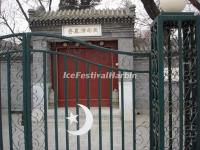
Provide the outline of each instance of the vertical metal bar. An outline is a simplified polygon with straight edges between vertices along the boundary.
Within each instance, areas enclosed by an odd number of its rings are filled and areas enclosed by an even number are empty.
[[[185,92],[184,99],[184,126],[185,136],[184,143],[184,147],[188,147],[189,144],[190,146],[191,138],[190,134],[191,130],[191,110],[189,109],[187,109],[191,107],[191,100],[190,95],[191,97],[190,79],[191,74],[190,71],[190,58],[191,52],[189,51],[193,51],[190,48],[189,27],[184,25],[183,28],[183,49],[184,47],[183,51],[184,71],[184,94]]]
[[[152,55],[153,52],[152,52],[155,46],[154,26],[151,29],[151,53],[149,57],[149,109],[150,119],[149,117],[150,121],[149,137],[150,141],[150,149],[153,149],[153,145],[154,147],[153,143],[154,139],[152,138],[154,138],[153,133],[154,135],[153,130],[153,120],[152,122],[153,118],[152,120],[153,115],[152,110],[153,110],[152,101],[152,66],[153,62],[151,61],[153,61],[152,57],[153,53]]]
[[[135,86],[135,75],[132,79],[132,92],[133,106],[133,150],[136,150],[136,115],[135,111],[136,107],[136,102],[135,89],[136,91]]]
[[[65,76],[64,81],[64,92],[65,106],[65,125],[66,139],[66,150],[69,150],[69,133],[67,132],[68,130],[68,119],[66,119],[68,116],[68,80]],[[67,62],[67,57],[65,54],[64,59],[64,71],[66,75],[68,71],[67,72],[68,67]]]
[[[194,29],[195,29],[193,25],[189,27],[191,31],[189,40],[190,39],[189,43],[191,44],[190,50],[191,54],[190,59],[192,60],[190,60],[192,65],[191,68],[190,73],[191,71],[192,85],[191,83],[192,89],[191,93],[192,95],[192,112],[191,119],[194,120],[191,125],[192,127],[192,135],[190,136],[194,137],[192,139],[192,145],[196,145],[196,143],[195,139],[197,134],[196,135],[197,125],[197,120],[195,119],[197,114],[197,106],[196,108],[197,100],[197,82],[196,84],[197,73],[194,66],[196,65],[196,55],[197,55],[195,43],[195,38],[194,34],[195,36]],[[185,69],[184,67],[184,71],[185,73]],[[185,98],[185,95],[184,96]]]
[[[158,28],[157,35],[157,40],[159,55],[158,53],[159,63],[159,87],[158,85],[159,89],[159,121],[159,150],[164,150],[165,143],[164,142],[165,133],[164,126],[164,66],[163,59],[164,61],[163,46],[163,36],[164,32],[163,27],[163,23],[162,16],[158,18],[158,22],[157,27]]]
[[[197,70],[197,91],[198,89],[197,96],[197,126],[198,124],[197,129],[197,140],[196,138],[197,143],[196,148],[195,150],[199,150],[200,148],[200,141],[199,143],[200,139],[200,91],[199,93],[200,89],[200,66],[199,68],[200,64],[200,33],[199,35],[200,31],[200,16],[197,16],[197,20],[195,21],[197,21],[196,26],[196,33],[195,33],[197,37],[196,36],[197,52],[197,68],[196,66]]]
[[[86,84],[87,88],[86,86],[87,98],[87,106],[90,110],[90,78],[87,78],[87,84],[86,82],[87,86]],[[89,131],[88,134],[88,150],[91,150],[91,131]],[[87,62],[86,73],[89,74],[90,70],[90,64],[88,63]]]
[[[101,87],[102,89],[101,82],[101,76],[100,78],[101,72],[101,66],[98,66],[98,76],[99,74],[98,81],[98,104],[99,118],[99,150],[102,150],[102,115],[101,117],[102,113],[101,107],[102,99],[102,91]]]
[[[32,150],[32,119],[31,115],[32,111],[31,102],[31,84],[30,61],[30,40],[31,38],[29,34],[23,34],[23,107],[24,125],[24,136],[25,146],[25,150]]]
[[[169,109],[168,107],[169,111],[169,150],[172,150],[173,141],[172,136],[172,130],[173,132],[172,127],[172,64],[171,60],[172,60],[171,48],[171,44],[170,33],[171,35],[170,29],[167,29],[167,33],[168,39],[167,38],[168,42],[168,46],[167,44],[168,48],[168,105]]]
[[[58,109],[57,111],[58,107],[58,92],[57,77],[57,55],[54,55],[53,58],[54,58],[53,61],[53,71],[54,81],[53,79],[54,83],[54,112],[55,128],[55,149],[57,150],[59,149],[58,140]]]
[[[113,84],[112,86],[113,82],[113,78],[111,76],[110,80],[110,84],[109,82],[110,86],[110,149],[113,150],[113,107],[112,103],[113,97],[112,93],[113,91]],[[113,73],[113,71],[111,70],[108,72]]]
[[[47,108],[48,110],[47,105],[47,100],[48,102],[47,97],[47,91],[46,84],[47,80],[46,75],[46,54],[44,51],[43,56],[43,79],[44,93],[44,124],[45,138],[45,150],[48,150],[48,125],[47,121],[48,123],[47,116]]]
[[[179,56],[179,112],[180,122],[179,127],[180,125],[179,138],[180,142],[179,149],[182,150],[183,150],[183,98],[184,100],[183,95],[183,80],[184,82],[183,73],[183,59],[182,44],[182,33],[181,35],[182,31],[181,29],[182,27],[182,22],[180,21],[178,21],[178,40]]]
[[[8,114],[9,130],[9,134],[10,146],[10,150],[13,150],[13,144],[12,129],[12,115],[11,108],[12,110],[11,105],[12,105],[11,100],[11,70],[10,57],[10,53],[7,53],[7,86],[8,102]]]
[[[121,71],[122,78],[121,79],[121,130],[122,134],[121,132],[122,136],[122,150],[125,150],[125,144],[124,139],[125,141],[124,136],[125,138],[124,133],[124,75],[123,77],[124,73],[125,72]]]
[[[76,77],[75,84],[76,84],[75,88],[76,94],[75,92],[76,96],[76,114],[78,115],[77,120],[78,122],[76,127],[78,131],[79,130],[80,124],[79,112],[79,108],[77,104],[79,104],[79,77]],[[78,73],[79,69],[79,65],[78,67],[79,62],[77,61],[75,61],[75,72]],[[80,136],[77,136],[77,150],[80,150]]]
[[[190,113],[191,113],[190,109],[188,109],[190,106],[190,98],[191,92],[189,83],[190,81],[190,72],[189,74],[190,66],[189,60],[190,56],[189,39],[189,33],[188,35],[189,28],[186,26],[184,26],[183,29],[183,48],[184,64],[184,94],[185,92],[184,99],[184,108],[187,108],[185,109],[184,110],[184,126],[185,136],[184,143],[184,147],[188,147],[189,144],[190,146],[190,136],[187,135],[190,135],[190,130],[191,132],[190,126],[191,122],[190,120],[191,116]]]

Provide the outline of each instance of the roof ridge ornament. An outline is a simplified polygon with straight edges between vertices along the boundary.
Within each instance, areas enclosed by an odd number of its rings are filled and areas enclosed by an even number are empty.
[[[40,6],[35,9],[30,9],[28,10],[29,18],[36,17],[38,17],[46,13],[46,11],[44,7],[42,6]]]
[[[131,5],[127,8],[127,13],[130,15],[135,15],[135,9],[137,7],[133,4]]]

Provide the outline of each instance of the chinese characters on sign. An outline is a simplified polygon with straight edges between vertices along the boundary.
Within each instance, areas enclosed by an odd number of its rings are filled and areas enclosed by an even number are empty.
[[[63,26],[62,29],[62,35],[64,36],[73,37],[88,36],[102,36],[102,32],[101,25],[74,25],[70,26]]]

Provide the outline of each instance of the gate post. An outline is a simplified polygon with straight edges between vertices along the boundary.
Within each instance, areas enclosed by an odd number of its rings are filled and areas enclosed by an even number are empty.
[[[30,64],[31,66],[30,55],[30,42],[31,38],[30,34],[26,33],[24,33],[23,36],[23,110],[24,128],[24,136],[25,146],[25,150],[32,150],[32,120],[31,111],[32,113],[31,104],[31,69]]]
[[[198,93],[197,98],[197,110],[198,108],[197,113],[197,117],[198,115],[197,120],[198,120],[197,123],[198,124],[197,129],[197,142],[198,140],[195,150],[199,150],[200,148],[200,33],[199,35],[200,31],[200,16],[198,16],[197,19],[197,24],[196,26],[198,27],[196,31],[197,39],[197,66],[198,64],[197,70],[198,68],[197,77],[198,86],[197,91],[198,89],[197,95]]]
[[[150,104],[151,108],[150,119],[151,120],[150,127],[150,134],[153,134],[151,135],[150,136],[150,149],[160,150],[164,150],[164,111],[163,113],[164,107],[164,77],[163,73],[164,69],[163,64],[163,43],[162,45],[163,37],[163,21],[161,20],[161,16],[157,17],[157,22],[154,27],[153,25],[152,28],[152,42],[151,63],[151,82],[150,80],[151,86],[151,97]],[[157,135],[159,136],[154,136]]]
[[[150,149],[159,150],[170,149],[168,150],[177,149],[181,150],[186,149],[193,149],[199,145],[198,139],[200,138],[200,129],[199,131],[200,123],[200,109],[199,95],[200,77],[200,62],[199,54],[200,56],[199,47],[200,39],[198,34],[200,30],[198,17],[191,13],[161,13],[155,20],[151,28],[152,34],[151,66],[151,94],[150,101],[151,111],[150,115],[151,120],[150,127]]]

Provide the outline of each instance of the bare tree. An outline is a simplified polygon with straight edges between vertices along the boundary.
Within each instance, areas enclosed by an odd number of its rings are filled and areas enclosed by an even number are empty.
[[[27,22],[29,22],[29,19],[24,9],[19,1],[20,0],[16,0],[17,3],[21,11]]]
[[[195,7],[200,11],[200,1],[194,0],[189,0],[191,4]]]
[[[94,6],[99,4],[101,0],[60,0],[59,9],[62,9],[60,10],[65,9],[85,9],[89,8],[94,7]]]
[[[0,25],[6,27],[10,32],[10,33],[14,34],[14,33],[18,32],[16,27],[20,25],[19,24],[16,20],[20,18],[24,18],[23,20],[25,19],[28,25],[29,21],[29,17],[27,13],[27,7],[31,9],[35,8],[35,6],[38,6],[37,10],[38,9],[42,9],[45,11],[51,11],[52,0],[13,0],[13,1],[9,3],[9,1],[2,1],[9,4],[5,7],[1,9],[0,18]],[[27,27],[28,30],[28,26]]]
[[[93,7],[94,7],[94,6],[99,4],[101,0],[80,0],[80,4],[79,8],[82,9]]]
[[[154,19],[160,12],[160,11],[154,0],[141,0],[141,1],[143,4],[146,11],[151,19]]]
[[[48,4],[48,7],[45,7],[43,3],[43,0],[39,0],[33,1],[35,0],[30,1],[32,0],[27,0],[26,3],[31,2],[36,2],[34,3],[39,4],[39,7],[46,11],[47,11],[47,8],[50,12],[51,8],[52,0],[47,0]],[[29,22],[29,20],[28,16],[25,11],[20,1],[21,0],[15,0],[17,3],[19,7],[19,8],[27,22]]]
[[[2,24],[8,28],[11,33],[15,33],[15,28],[11,27],[16,23],[12,22],[12,23],[7,20],[11,20],[9,19],[15,20],[15,17],[12,17],[12,15],[6,15],[5,16],[6,12],[15,11],[19,14],[20,12],[21,17],[25,19],[28,24],[29,22],[29,17],[27,13],[27,9],[24,7],[25,5],[29,7],[31,9],[35,7],[35,6],[39,6],[37,8],[38,10],[47,11],[51,11],[52,1],[53,0],[12,0],[14,1],[11,3],[16,3],[15,9],[10,9],[10,7],[8,4],[6,7],[7,10],[1,13],[0,16],[1,26]],[[60,4],[59,5],[60,9],[84,9],[93,7],[98,4],[99,4],[101,0],[60,0]],[[18,17],[19,19],[19,16]]]

